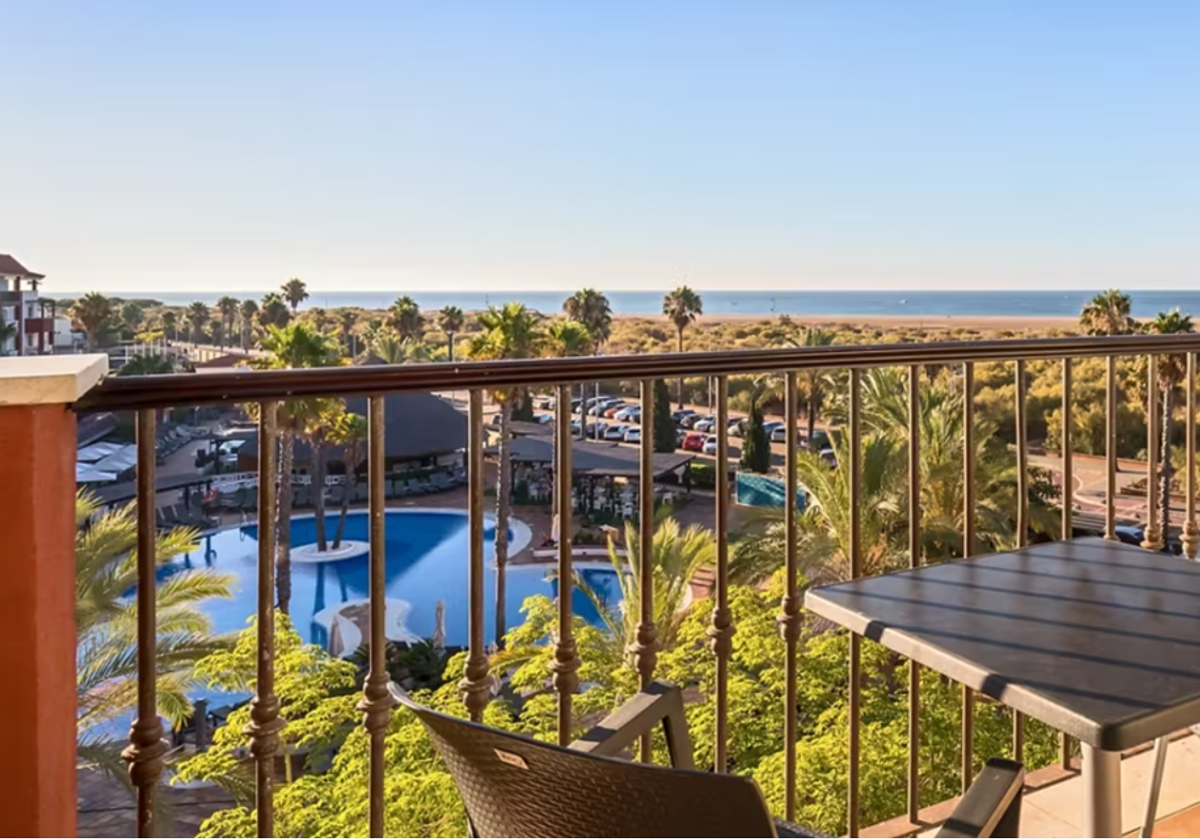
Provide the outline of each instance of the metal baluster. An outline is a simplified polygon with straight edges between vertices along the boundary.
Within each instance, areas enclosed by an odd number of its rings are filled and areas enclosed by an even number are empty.
[[[364,683],[364,696],[356,706],[363,714],[363,724],[370,736],[370,783],[369,792],[370,832],[372,837],[384,837],[384,740],[395,701],[389,690],[390,677],[386,665],[386,639],[385,635],[386,599],[385,496],[384,492],[385,442],[384,396],[371,396],[368,403],[368,467],[370,530],[369,581],[370,632],[369,649],[369,671]],[[346,463],[347,472],[357,466]]]
[[[137,415],[137,614],[137,716],[129,729],[130,744],[123,751],[132,783],[137,791],[137,829],[139,837],[155,837],[155,804],[156,789],[164,767],[164,757],[168,749],[157,707],[156,672],[156,560],[155,409],[141,409]]]
[[[1017,360],[1015,364],[1015,407],[1017,474],[1017,509],[1016,526],[1017,545],[1020,549],[1028,545],[1029,516],[1028,487],[1027,438],[1027,381],[1025,360]],[[1025,723],[1023,714],[1015,709],[1012,713],[1013,734],[1012,739],[1014,761],[1023,762],[1025,734]]]
[[[1062,540],[1069,540],[1073,538],[1073,427],[1071,394],[1072,384],[1072,360],[1067,358],[1063,360],[1062,389],[1062,442],[1061,446],[1062,458]],[[1060,764],[1065,769],[1070,769],[1071,742],[1070,736],[1061,732],[1060,741]]]
[[[555,467],[555,493],[558,521],[557,525],[558,551],[558,636],[551,668],[558,697],[558,744],[565,746],[571,742],[572,698],[578,687],[577,673],[580,663],[573,634],[572,619],[573,574],[572,567],[572,453],[573,437],[570,424],[571,385],[559,385],[556,392],[555,413],[556,438]],[[644,423],[651,419],[646,417]]]
[[[629,648],[639,675],[641,688],[645,689],[652,681],[657,662],[658,643],[654,607],[653,557],[654,535],[654,491],[653,444],[654,380],[643,380],[640,384],[642,426],[639,465],[639,527],[638,574],[640,609],[639,622],[636,631],[636,640]],[[648,734],[641,738],[640,755],[642,762],[649,762],[651,757],[651,742]]]
[[[909,461],[908,468],[910,568],[918,568],[921,564],[920,437],[921,429],[920,386],[920,365],[911,365],[909,371]],[[920,805],[919,774],[920,732],[920,666],[916,661],[910,660],[909,688],[908,755],[908,818],[913,824],[918,821]]]
[[[964,501],[963,524],[963,555],[968,558],[975,553],[975,483],[974,366],[973,362],[965,362],[963,369],[963,470],[963,497]],[[974,691],[965,684],[962,688],[961,717],[961,789],[964,794],[970,785],[973,777],[973,727]]]
[[[788,371],[785,380],[785,413],[786,435],[785,472],[785,591],[777,621],[781,635],[785,642],[785,727],[784,736],[785,768],[785,818],[790,822],[795,816],[797,708],[797,648],[802,622],[800,611],[800,599],[797,591],[798,575],[796,502],[797,498],[798,418],[798,393],[796,372]]]
[[[735,631],[728,599],[728,554],[727,523],[729,502],[727,417],[727,378],[719,375],[716,379],[716,497],[715,502],[716,558],[715,603],[708,632],[711,648],[716,658],[715,762],[716,772],[726,772],[727,766],[728,664],[732,649],[732,637]]]
[[[1116,357],[1110,355],[1106,360],[1106,467],[1105,540],[1117,541],[1115,500],[1116,495],[1117,447],[1117,398]]]
[[[1192,560],[1196,560],[1200,541],[1200,531],[1197,527],[1195,512],[1196,504],[1196,430],[1195,422],[1196,408],[1195,400],[1196,353],[1187,353],[1186,372],[1186,495],[1186,512],[1181,539],[1185,555]]]
[[[468,579],[469,601],[469,649],[463,677],[459,684],[464,703],[473,721],[479,722],[491,696],[488,662],[484,639],[484,581],[485,575],[483,493],[484,485],[483,452],[484,448],[482,391],[474,389],[469,392],[468,409],[468,510],[469,526]]]
[[[274,764],[280,745],[279,734],[286,722],[279,716],[280,705],[274,691],[274,651],[276,520],[276,481],[292,480],[290,476],[279,476],[278,461],[278,401],[268,400],[259,404],[258,540],[257,653],[257,669],[255,694],[250,704],[250,722],[244,729],[250,740],[250,750],[256,761],[256,794],[257,832],[260,837],[272,837],[274,833]]]
[[[1155,500],[1158,475],[1160,420],[1159,416],[1156,357],[1150,355],[1147,359],[1147,437],[1147,526],[1141,548],[1158,551],[1163,549],[1163,538],[1162,529]],[[1170,418],[1162,418],[1163,424],[1169,424]]]
[[[849,373],[849,412],[848,425],[850,498],[849,569],[851,580],[861,576],[861,461],[861,402],[860,371],[852,368]],[[849,678],[849,743],[848,756],[849,774],[848,797],[848,836],[857,838],[859,831],[859,777],[861,698],[860,693],[861,671],[861,637],[852,633],[849,640],[850,649]]]

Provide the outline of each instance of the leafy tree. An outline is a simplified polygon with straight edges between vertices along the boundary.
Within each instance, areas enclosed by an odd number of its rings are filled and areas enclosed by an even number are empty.
[[[466,319],[463,310],[457,306],[447,305],[440,310],[438,315],[439,325],[447,337],[448,360],[454,362],[454,345],[456,336],[465,328]]]
[[[291,590],[290,565],[293,486],[294,441],[308,427],[312,419],[329,410],[331,400],[327,398],[303,398],[283,401],[279,405],[279,473],[281,478],[276,496],[277,507],[275,516],[277,533],[276,572],[277,603],[280,610],[286,613],[289,609]],[[298,321],[283,327],[269,326],[260,346],[268,355],[253,360],[253,366],[259,369],[281,369],[326,367],[341,364],[341,359],[329,338],[306,321]],[[257,414],[258,406],[254,404],[245,408],[252,416]]]
[[[1080,315],[1080,325],[1088,335],[1124,335],[1134,333],[1137,326],[1136,321],[1131,316],[1131,301],[1128,295],[1114,289],[1096,295],[1084,305]]]
[[[306,313],[307,319],[311,321],[318,330],[325,332],[329,328],[330,317],[327,311],[321,307],[312,307]]]
[[[511,510],[512,478],[511,439],[511,421],[514,408],[525,397],[524,388],[514,387],[495,392],[500,414],[495,542],[495,560],[497,568],[497,582],[495,594],[495,642],[503,648],[506,625],[505,607],[506,589],[506,569],[508,558],[508,534]],[[530,358],[540,355],[544,342],[539,316],[520,303],[512,302],[500,307],[492,306],[478,317],[483,330],[472,338],[469,348],[469,357],[477,360]]]
[[[1171,487],[1173,467],[1171,456],[1171,431],[1175,396],[1181,383],[1186,379],[1186,355],[1160,355],[1156,357],[1156,370],[1157,384],[1162,393],[1160,460],[1159,508],[1162,531],[1164,535],[1169,533],[1171,505]],[[1152,332],[1160,334],[1192,333],[1194,329],[1191,317],[1182,313],[1177,308],[1169,312],[1160,312],[1148,327]],[[1149,395],[1148,399],[1154,399],[1157,395]]]
[[[760,406],[753,404],[750,411],[740,462],[741,468],[755,473],[764,474],[770,471],[771,455],[770,441],[765,430]]]
[[[655,453],[674,452],[677,446],[676,441],[676,427],[671,415],[671,405],[666,380],[658,379],[654,381],[653,424],[653,445]]]
[[[593,341],[587,329],[582,323],[572,320],[554,322],[547,327],[547,343],[546,348],[548,355],[558,357],[577,357],[587,355],[593,347]]]
[[[233,336],[235,331],[235,321],[239,312],[239,302],[236,298],[226,295],[218,299],[216,306],[221,318],[223,335],[227,337]]]
[[[167,374],[175,372],[174,366],[169,358],[156,355],[144,355],[133,357],[122,366],[116,376],[133,376]]]
[[[328,440],[332,445],[342,447],[342,461],[345,468],[345,484],[338,525],[336,530],[332,548],[336,551],[340,546],[343,535],[350,502],[356,487],[359,466],[365,457],[365,447],[368,435],[368,425],[365,417],[351,412],[343,412],[332,426],[328,434]]]
[[[606,295],[592,288],[583,288],[564,301],[563,310],[569,319],[582,324],[586,329],[592,341],[591,354],[598,355],[601,351],[602,347],[610,339],[612,324],[612,316],[611,305]],[[580,382],[580,397],[585,398],[587,384]],[[581,423],[581,435],[585,433],[586,423]],[[598,391],[599,383],[595,385]]]
[[[385,326],[373,333],[370,342],[370,354],[381,361],[388,364],[405,364],[425,362],[430,361],[429,348],[422,342],[411,339],[401,339],[391,327]]]
[[[280,293],[267,293],[264,297],[257,316],[260,326],[265,329],[270,326],[285,327],[291,322],[292,314]]]
[[[77,694],[77,750],[79,765],[95,768],[128,786],[127,770],[119,752],[124,744],[112,739],[110,730],[117,721],[137,708],[137,606],[130,594],[137,584],[137,518],[134,504],[106,511],[94,495],[83,491],[76,496],[76,596],[75,621],[78,641]],[[195,606],[200,600],[230,596],[230,578],[205,567],[178,570],[159,582],[156,590],[157,638],[156,649],[158,713],[177,726],[192,712],[187,692],[199,684],[192,671],[198,661],[224,648],[226,641],[213,635],[207,615]],[[175,529],[159,534],[156,544],[156,562],[161,566],[177,555],[197,549],[195,529]]]
[[[220,317],[215,317],[210,320],[209,327],[209,331],[212,342],[222,349],[224,348],[225,339],[224,322]]]
[[[699,294],[685,285],[677,288],[664,297],[663,306],[663,312],[676,328],[678,337],[678,352],[682,353],[684,349],[684,330],[691,325],[702,312],[702,300]],[[684,381],[682,376],[679,380],[679,408],[683,409],[684,397]]]
[[[208,306],[201,301],[194,301],[185,309],[185,320],[189,323],[191,341],[196,344],[202,343],[205,335],[204,330],[209,325],[210,313]]]
[[[301,280],[297,278],[292,278],[285,282],[281,287],[282,298],[286,300],[291,309],[292,313],[295,314],[299,305],[309,297],[305,283]]]
[[[418,341],[422,338],[424,329],[424,318],[416,301],[408,296],[402,296],[395,301],[389,310],[393,327],[402,340],[407,339]]]
[[[166,310],[161,314],[160,318],[166,337],[170,340],[175,340],[177,337],[177,315],[175,311],[171,310]]]
[[[95,350],[101,337],[110,329],[115,315],[112,300],[97,292],[91,292],[76,301],[71,310],[71,315],[79,324],[86,334],[88,350]]]
[[[238,311],[241,348],[247,351],[253,343],[254,324],[259,310],[257,302],[252,299],[246,299],[239,304]]]
[[[135,301],[128,301],[122,305],[120,315],[123,322],[132,332],[136,332],[143,321],[144,314],[143,307]]]

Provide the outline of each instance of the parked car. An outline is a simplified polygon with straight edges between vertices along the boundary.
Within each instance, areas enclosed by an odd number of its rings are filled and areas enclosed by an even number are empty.
[[[630,426],[626,431],[624,440],[628,443],[641,443],[641,430],[640,426]]]
[[[535,423],[542,424],[548,424],[552,423],[554,419],[553,415],[545,413],[534,414],[533,420]]]
[[[571,419],[570,427],[572,434],[578,436],[581,431],[581,421],[578,419]]]
[[[744,437],[746,426],[746,418],[738,417],[731,417],[728,421],[728,426],[727,428],[728,434],[738,437]]]
[[[597,422],[593,421],[586,424],[584,435],[587,439],[594,440],[598,435],[602,440],[609,425],[609,424],[603,421]]]
[[[682,442],[682,446],[683,450],[700,452],[703,451],[704,444],[707,437],[705,434],[693,431],[686,434]]]
[[[689,433],[682,429],[675,429],[676,442],[675,444],[677,449],[682,447],[683,442],[686,437]]]
[[[715,455],[717,452],[717,444],[718,440],[716,435],[709,434],[704,441],[702,451],[706,454],[710,454]]]
[[[819,455],[822,460],[832,468],[836,468],[838,466],[837,462],[836,455],[833,449],[824,449],[820,451]]]
[[[607,427],[603,435],[605,440],[622,441],[630,427],[628,424],[614,424]]]
[[[571,402],[571,413],[576,414],[580,413],[580,409],[583,402],[580,398],[574,398]]]
[[[773,435],[776,429],[780,429],[784,427],[784,423],[781,421],[771,421],[763,423],[763,427],[769,440],[773,440]]]
[[[716,419],[714,416],[705,416],[694,422],[692,430],[710,433],[715,431]]]
[[[613,399],[615,399],[610,395],[601,395],[587,398],[583,401],[584,408],[587,413],[592,413],[591,411],[596,405],[598,403]]]
[[[770,431],[770,440],[773,442],[786,442],[786,436],[787,430],[785,424],[779,422],[778,426]]]
[[[628,404],[618,410],[614,415],[614,419],[623,422],[636,422],[640,421],[641,409],[640,405],[634,404]]]
[[[704,420],[713,420],[713,415],[702,415],[694,413],[682,419],[679,424],[682,428],[695,429],[695,424]]]
[[[603,413],[605,417],[615,418],[616,413],[624,408],[628,405],[625,401],[621,400],[606,406]]]
[[[553,410],[555,406],[555,399],[553,396],[539,395],[534,401],[536,408],[544,410]]]
[[[673,411],[671,415],[672,420],[677,426],[682,425],[682,421],[687,417],[696,414],[695,410],[687,409],[678,409],[680,410]]]
[[[596,403],[588,410],[588,414],[598,416],[602,416],[605,411],[611,406],[619,404],[623,404],[623,401],[615,398],[610,398]]]

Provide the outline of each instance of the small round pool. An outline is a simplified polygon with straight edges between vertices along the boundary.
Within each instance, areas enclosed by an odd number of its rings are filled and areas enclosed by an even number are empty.
[[[401,610],[403,626],[415,637],[428,638],[434,633],[437,601],[444,601],[446,644],[464,647],[468,641],[468,519],[464,511],[437,509],[405,509],[386,511],[386,593],[390,610],[393,602],[406,602],[408,611]],[[257,612],[257,525],[230,529],[202,538],[199,550],[173,559],[160,571],[161,578],[183,569],[208,566],[233,577],[231,599],[212,599],[202,604],[218,634],[244,630],[248,618]],[[340,605],[368,599],[368,556],[362,556],[321,563],[299,562],[291,563],[292,590],[290,608],[292,622],[305,641],[330,648],[330,613]],[[520,608],[525,598],[539,593],[555,598],[558,586],[547,566],[507,566],[506,616],[510,628],[522,622]],[[493,641],[496,570],[494,566],[494,520],[488,516],[485,537],[485,639]],[[581,565],[580,574],[601,598],[614,605],[620,601],[620,586],[612,569],[606,563]],[[316,526],[312,515],[300,515],[292,520],[292,546],[316,543]],[[369,519],[365,510],[348,514],[343,539],[367,541]],[[598,621],[596,610],[586,595],[576,589],[571,600],[576,614],[590,622]],[[512,555],[529,543],[529,527],[514,520],[509,530]],[[326,534],[331,542],[338,523],[337,510],[326,516]]]

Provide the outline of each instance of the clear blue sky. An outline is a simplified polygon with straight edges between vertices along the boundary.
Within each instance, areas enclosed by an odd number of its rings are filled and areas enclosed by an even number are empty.
[[[779,0],[775,2],[519,2],[262,2],[258,0],[0,0],[0,248],[48,275],[48,290],[268,289],[299,275],[315,290],[663,288],[682,280],[701,288],[1195,287],[1200,280],[1200,3],[1195,0]]]

